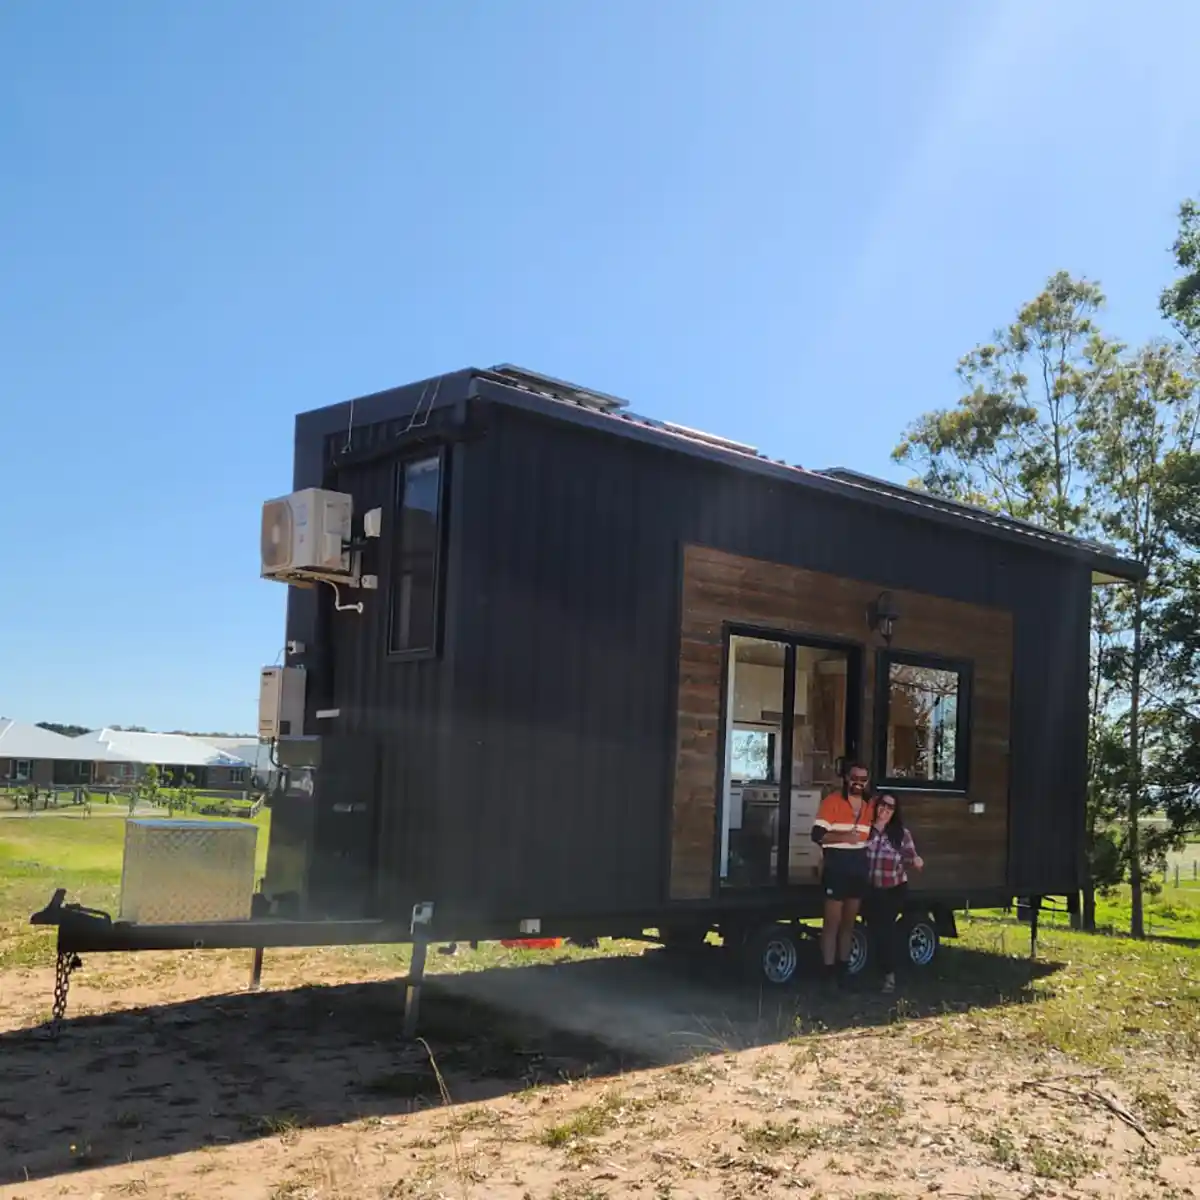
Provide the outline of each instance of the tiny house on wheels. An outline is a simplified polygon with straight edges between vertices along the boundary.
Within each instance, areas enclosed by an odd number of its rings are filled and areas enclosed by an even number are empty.
[[[851,760],[869,766],[875,787],[898,794],[927,866],[908,897],[909,956],[921,965],[953,929],[955,909],[1078,894],[1082,881],[1091,588],[1142,578],[1142,568],[1106,548],[842,469],[811,470],[769,458],[747,445],[632,413],[621,399],[506,366],[465,370],[303,414],[295,422],[294,493],[263,505],[262,575],[289,585],[285,658],[263,672],[259,732],[279,767],[265,875],[244,920],[141,926],[63,907],[61,893],[36,920],[59,925],[59,956],[84,949],[206,944],[256,947],[284,944],[413,940],[415,980],[428,943],[532,937],[647,936],[686,948],[715,931],[765,981],[784,983],[797,967],[796,941],[821,909],[818,851],[809,837],[817,803]],[[852,966],[861,967],[868,944],[860,937]]]
[[[845,470],[810,470],[769,459],[746,445],[631,413],[622,400],[513,367],[459,372],[301,415],[296,424],[294,495],[264,508],[264,574],[289,582],[286,668],[268,673],[262,730],[291,774],[288,792],[276,798],[263,900],[271,914],[306,920],[418,920],[433,940],[644,932],[686,945],[711,931],[757,946],[763,929],[820,913],[819,854],[809,836],[817,802],[849,759],[869,764],[875,786],[899,794],[927,865],[912,899],[915,955],[928,956],[958,907],[1004,904],[1014,896],[1075,896],[1082,883],[1090,593],[1094,584],[1140,579],[1142,569],[1106,548]],[[324,555],[303,543],[305,531],[326,542]]]

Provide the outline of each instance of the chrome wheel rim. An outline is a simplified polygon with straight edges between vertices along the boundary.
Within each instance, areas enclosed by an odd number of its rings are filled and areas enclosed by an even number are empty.
[[[909,957],[912,963],[919,966],[926,966],[933,960],[936,950],[936,933],[927,922],[919,922],[912,927],[909,933],[908,942]]]
[[[848,964],[848,970],[851,975],[857,974],[865,967],[868,950],[866,933],[860,927],[855,927]]]
[[[770,939],[763,948],[762,965],[764,976],[772,983],[781,984],[787,983],[795,973],[798,959],[796,946],[790,939],[779,937]]]

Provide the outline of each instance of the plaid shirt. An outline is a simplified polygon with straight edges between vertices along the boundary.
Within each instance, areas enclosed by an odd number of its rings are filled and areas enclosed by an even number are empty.
[[[873,827],[866,851],[868,859],[871,886],[877,889],[889,889],[908,881],[906,866],[916,859],[916,849],[910,832],[906,827],[903,832],[901,846],[898,851],[886,834]]]

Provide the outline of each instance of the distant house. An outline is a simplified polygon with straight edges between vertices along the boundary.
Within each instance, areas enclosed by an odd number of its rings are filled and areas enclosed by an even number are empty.
[[[104,728],[69,740],[80,748],[75,755],[95,762],[95,782],[119,784],[136,780],[142,776],[147,766],[156,765],[162,783],[182,784],[189,775],[195,786],[201,788],[236,788],[250,785],[253,763],[203,740],[186,735],[128,731]]]
[[[18,722],[9,718],[0,718],[0,784],[26,784],[42,786],[69,786],[90,783],[93,778],[93,764],[88,747],[79,745],[78,741],[32,724]]]
[[[271,750],[269,746],[251,737],[211,737],[202,739],[214,747],[247,763],[251,768],[251,781],[264,788],[269,788],[275,780],[278,770],[271,760]]]

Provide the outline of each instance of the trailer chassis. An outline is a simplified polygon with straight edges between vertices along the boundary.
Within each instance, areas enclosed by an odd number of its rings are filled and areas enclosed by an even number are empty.
[[[66,889],[58,888],[45,908],[31,915],[30,924],[57,927],[57,952],[51,1032],[56,1034],[65,1015],[71,974],[82,965],[81,954],[130,951],[205,949],[252,949],[250,988],[256,991],[261,984],[264,949],[344,945],[383,945],[412,942],[413,949],[409,972],[402,981],[405,995],[403,1024],[405,1036],[415,1035],[429,942],[432,905],[415,905],[409,924],[377,919],[306,921],[256,917],[248,920],[182,924],[148,925],[116,921],[107,912],[66,901]]]
[[[436,929],[432,902],[414,904],[408,923],[378,918],[305,920],[256,915],[246,920],[148,925],[116,920],[106,911],[66,902],[66,888],[57,888],[46,907],[30,916],[31,925],[57,927],[57,948],[50,1036],[56,1035],[66,1014],[71,975],[80,967],[85,953],[215,949],[252,949],[249,988],[260,988],[265,949],[344,945],[413,945],[410,968],[401,981],[404,990],[403,1033],[408,1038],[415,1036],[429,947],[436,942],[467,941]],[[765,956],[758,955],[759,942],[776,956],[817,931],[802,924],[807,913],[796,913],[790,921],[747,909],[719,914],[710,911],[659,913],[642,922],[625,917],[566,921],[563,928],[521,929],[519,936],[554,934],[585,944],[599,936],[616,936],[688,947],[715,926],[725,941],[752,953],[751,971],[768,984],[789,983],[795,970],[794,961],[785,978],[775,978]],[[951,905],[921,901],[913,906],[914,913],[929,913],[926,925],[933,930],[933,950],[921,967],[931,962],[940,935],[957,936]],[[1030,924],[1030,957],[1036,956],[1042,896],[1027,896],[1018,901],[1018,912]],[[515,936],[510,922],[501,927],[472,929],[469,943]],[[657,937],[647,936],[647,928],[656,929]]]

